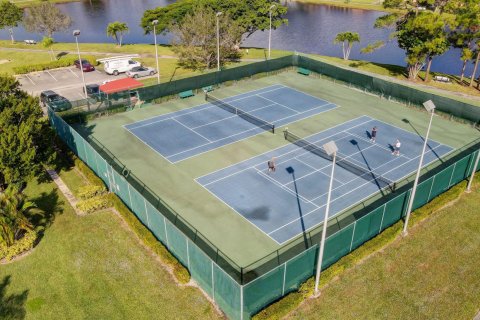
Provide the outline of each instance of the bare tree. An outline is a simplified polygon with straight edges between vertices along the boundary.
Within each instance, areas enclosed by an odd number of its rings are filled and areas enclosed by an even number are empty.
[[[49,2],[44,2],[39,5],[31,7],[26,9],[26,15],[23,22],[26,30],[30,32],[35,32],[51,38],[55,32],[62,32],[67,30],[71,26],[72,22],[71,18],[65,14],[53,4]]]

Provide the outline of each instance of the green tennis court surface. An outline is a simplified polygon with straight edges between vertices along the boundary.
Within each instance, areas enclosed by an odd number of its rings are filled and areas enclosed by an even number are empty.
[[[269,155],[283,147],[297,149],[299,153],[305,151],[283,138],[284,125],[277,126],[274,134],[263,129],[254,135],[172,163],[168,161],[157,152],[131,134],[124,126],[156,117],[187,110],[205,104],[205,96],[201,93],[189,99],[168,101],[132,111],[94,120],[84,125],[78,124],[74,127],[85,135],[97,139],[119,159],[150,189],[158,195],[238,266],[247,266],[297,240],[301,235],[293,236],[292,240],[278,239],[279,243],[235,211],[195,180],[232,166],[239,168],[248,164],[247,160],[263,155]],[[301,137],[309,137],[365,116],[405,133],[397,137],[388,129],[380,130],[378,139],[386,138],[382,145],[394,142],[395,138],[404,139],[401,152],[405,157],[393,161],[392,169],[401,176],[412,171],[416,148],[409,149],[408,139],[418,139],[425,134],[428,123],[428,114],[398,104],[327,80],[299,75],[293,70],[257,79],[250,79],[217,89],[213,93],[217,98],[225,99],[280,84],[339,107],[289,124],[287,129]],[[480,137],[480,132],[473,127],[436,116],[433,121],[431,136],[433,150],[447,146],[457,149]],[[278,180],[285,184],[293,185],[292,175],[285,171]],[[320,196],[322,191],[315,183],[310,183],[305,191]],[[378,155],[378,161],[385,161],[392,153],[383,149],[372,153]],[[371,130],[370,125],[365,124],[361,131],[351,133],[365,138],[367,130]],[[346,137],[345,144],[351,148],[364,147],[362,139],[356,138],[360,145],[354,146]],[[410,160],[412,167],[404,170],[398,162]],[[258,168],[265,173],[267,163],[263,160]],[[303,158],[312,156],[311,165],[319,156],[304,154]],[[300,178],[300,169],[295,168],[296,179]],[[298,207],[288,215],[299,215]],[[232,195],[238,190],[238,186],[233,186]],[[435,155],[432,165],[437,163]],[[345,183],[348,178],[340,177]],[[355,157],[361,157],[357,150]],[[382,196],[377,187],[377,195]],[[246,123],[245,119],[236,119]],[[253,204],[246,203],[247,208]],[[440,159],[443,153],[438,152]],[[272,181],[270,185],[278,184]]]

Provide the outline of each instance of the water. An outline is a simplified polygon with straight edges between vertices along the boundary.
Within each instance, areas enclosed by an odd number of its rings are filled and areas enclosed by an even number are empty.
[[[384,14],[381,12],[288,2],[289,10],[287,16],[289,22],[288,26],[283,26],[272,32],[272,48],[289,50],[307,53],[317,53],[325,55],[342,57],[341,44],[334,45],[333,40],[337,33],[347,31],[359,32],[362,41],[354,45],[350,58],[390,64],[405,65],[405,56],[403,50],[398,48],[395,41],[388,41],[389,30],[373,29],[375,19]],[[123,43],[153,43],[153,35],[145,35],[140,25],[141,18],[145,10],[167,5],[176,0],[87,0],[87,1],[58,4],[60,9],[72,17],[74,23],[68,32],[54,34],[54,40],[62,42],[73,42],[72,30],[81,29],[80,42],[109,42],[113,43],[113,39],[106,35],[106,28],[109,23],[115,21],[127,22],[130,32],[124,36]],[[434,59],[432,65],[432,71],[459,74],[461,69],[460,53],[459,49],[452,49],[442,56]],[[258,32],[245,40],[243,46],[268,47],[268,32]],[[359,49],[378,40],[384,40],[388,42],[385,46],[371,54],[361,54]],[[28,33],[20,26],[14,30],[16,40],[32,39],[41,40],[41,35]],[[156,40],[164,44],[169,42],[169,35],[159,35]],[[0,30],[0,39],[10,39],[7,30]],[[471,73],[474,65],[470,63],[467,68],[467,76]]]

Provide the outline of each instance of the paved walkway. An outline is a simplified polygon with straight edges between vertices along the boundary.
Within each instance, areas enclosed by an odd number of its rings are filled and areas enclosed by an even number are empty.
[[[473,320],[480,320],[480,311],[475,317]]]
[[[82,212],[77,209],[76,206],[78,202],[78,200],[77,199],[59,176],[55,170],[47,170],[47,172],[52,179],[66,198],[75,211],[77,215],[82,215]]]

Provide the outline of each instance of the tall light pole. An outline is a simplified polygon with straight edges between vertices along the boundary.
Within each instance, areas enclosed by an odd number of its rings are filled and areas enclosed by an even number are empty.
[[[475,173],[477,169],[479,161],[480,161],[480,150],[478,150],[478,152],[473,169],[471,176],[468,183],[466,192],[471,192],[471,186],[474,179]]]
[[[270,61],[271,55],[271,42],[272,24],[272,10],[276,8],[276,5],[274,4],[272,5],[271,5],[269,9],[270,25],[269,35],[268,46],[268,58]]]
[[[217,44],[217,70],[220,71],[220,41],[219,36],[220,38],[219,29],[219,17],[224,13],[220,12],[217,12],[216,15],[216,26]]]
[[[78,37],[80,34],[80,30],[74,30],[73,33],[74,38],[75,36],[76,42],[77,50],[80,66],[80,68],[82,76],[83,86],[85,98],[88,99],[88,97],[85,80],[82,60],[80,54],[79,48]]]
[[[330,204],[331,195],[333,183],[334,171],[336,159],[336,156],[338,149],[334,141],[331,141],[323,145],[324,150],[329,156],[333,156],[332,167],[330,179],[328,195],[327,199],[326,208],[321,239],[319,246],[319,253],[318,257],[316,275],[314,296],[319,296],[319,289],[318,291],[322,263],[327,229],[328,219]]]
[[[158,58],[157,37],[156,39],[156,25],[158,24],[158,20],[153,20],[152,22],[154,35],[155,53],[156,57],[157,75],[157,83],[160,84],[160,74]]]
[[[415,179],[410,198],[405,221],[402,233],[404,236],[408,235],[408,224],[412,209],[414,200],[419,179],[421,170],[423,164],[423,160],[427,144],[433,118],[435,109],[434,103],[430,100],[423,103],[425,108],[430,114],[430,119],[426,135],[424,142],[422,153],[420,158],[419,165],[417,170]]]

